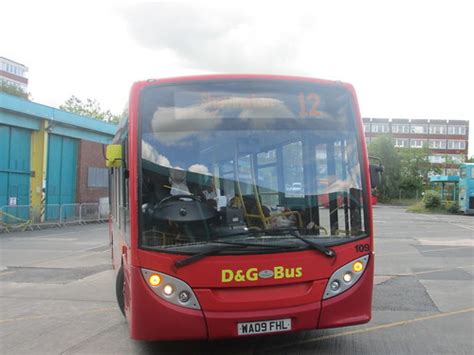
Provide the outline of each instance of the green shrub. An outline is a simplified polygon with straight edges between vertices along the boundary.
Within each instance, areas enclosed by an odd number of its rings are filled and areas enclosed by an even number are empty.
[[[450,201],[450,202],[446,204],[446,208],[449,213],[451,213],[455,214],[459,213],[459,206],[457,202],[458,201]]]
[[[441,198],[439,194],[437,192],[433,191],[426,191],[424,195],[423,200],[424,206],[429,209],[438,208],[441,206]]]
[[[413,204],[407,208],[407,211],[415,213],[426,213],[428,212],[424,206],[424,204],[422,201],[416,202],[418,203]]]

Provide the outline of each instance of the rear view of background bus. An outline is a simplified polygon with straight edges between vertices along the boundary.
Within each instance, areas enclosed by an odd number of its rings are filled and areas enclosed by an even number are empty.
[[[297,77],[244,75],[220,75],[156,80],[136,83],[131,89],[129,118],[123,121],[112,145],[107,148],[107,163],[111,168],[111,211],[110,234],[113,245],[113,261],[117,274],[117,297],[120,308],[126,317],[132,338],[154,340],[226,338],[359,324],[370,321],[374,266],[369,167],[355,92],[349,84]]]

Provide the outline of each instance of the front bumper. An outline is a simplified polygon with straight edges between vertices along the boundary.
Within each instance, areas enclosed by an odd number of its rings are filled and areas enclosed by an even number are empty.
[[[243,322],[263,321],[276,319],[291,318],[293,331],[344,326],[368,322],[371,317],[372,290],[374,266],[374,259],[372,255],[364,273],[358,282],[344,293],[329,299],[298,305],[275,307],[268,309],[240,310],[225,311],[221,310],[197,310],[176,306],[156,296],[143,279],[140,269],[135,267],[130,267],[130,281],[134,283],[130,288],[131,293],[130,304],[126,311],[131,337],[138,340],[162,340],[207,339],[238,337],[237,324]]]

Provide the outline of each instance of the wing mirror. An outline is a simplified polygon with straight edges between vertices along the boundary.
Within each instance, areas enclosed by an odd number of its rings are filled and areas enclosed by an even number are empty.
[[[375,157],[369,157],[369,160],[376,160],[378,164],[369,164],[371,186],[371,188],[375,188],[381,185],[381,175],[384,171],[384,168],[380,159]]]
[[[106,146],[106,165],[108,168],[121,167],[122,165],[122,146],[118,144],[111,144]]]

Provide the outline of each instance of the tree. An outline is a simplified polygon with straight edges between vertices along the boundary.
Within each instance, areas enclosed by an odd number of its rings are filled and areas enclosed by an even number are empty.
[[[422,148],[403,148],[399,150],[399,155],[401,159],[400,184],[400,188],[408,192],[414,193],[423,190],[425,185],[428,181],[431,174],[441,174],[441,169],[432,164],[429,160],[430,151],[426,146]]]
[[[121,116],[112,114],[110,110],[103,110],[99,102],[94,99],[87,98],[85,102],[73,95],[63,104],[59,106],[60,109],[66,111],[80,115],[111,123],[117,123],[121,120]]]
[[[30,100],[30,98],[31,94],[25,91],[19,86],[2,79],[1,81],[0,79],[0,92],[3,93],[23,98],[24,99]]]
[[[384,171],[382,175],[381,184],[378,188],[379,197],[382,201],[397,197],[399,192],[400,170],[400,157],[394,146],[393,140],[390,136],[384,135],[376,138],[369,144],[368,148],[369,156],[380,158],[384,167]]]

